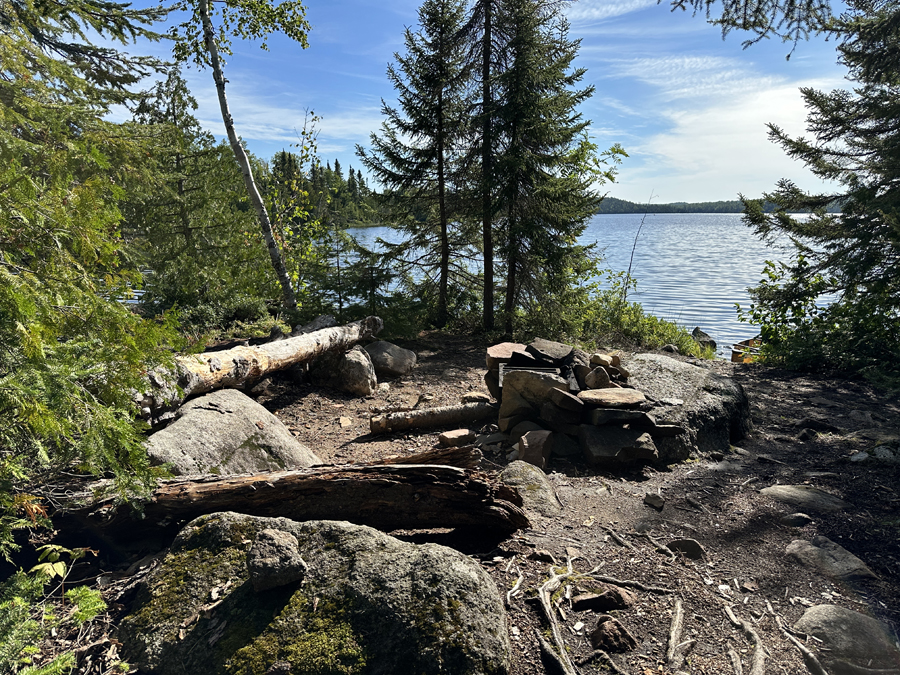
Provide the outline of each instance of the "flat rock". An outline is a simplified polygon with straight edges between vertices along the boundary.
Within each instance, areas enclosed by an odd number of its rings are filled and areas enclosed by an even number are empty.
[[[602,408],[635,408],[646,401],[646,397],[642,392],[635,389],[627,389],[614,388],[610,389],[598,389],[582,391],[578,393],[578,398],[582,400],[587,406]]]
[[[557,362],[561,362],[571,355],[574,349],[571,345],[541,338],[536,338],[527,346],[532,353],[536,352],[544,357]]]
[[[633,357],[628,363],[631,384],[658,402],[681,401],[680,405],[666,407],[664,415],[668,422],[684,429],[685,433],[656,439],[660,459],[667,462],[685,460],[693,454],[708,454],[714,452],[727,452],[731,445],[736,445],[750,431],[750,411],[749,402],[743,388],[734,379],[717,374],[705,368],[682,362],[666,356],[654,354],[641,354]]]
[[[823,536],[816,536],[811,541],[801,540],[794,540],[787,547],[785,552],[807,566],[816,567],[830,576],[845,581],[853,581],[877,578],[875,574],[867,567],[863,561],[836,543]]]
[[[586,462],[593,466],[613,466],[636,461],[654,461],[657,457],[656,448],[650,435],[642,431],[617,427],[596,427],[592,425],[579,425],[579,443]]]
[[[121,621],[116,635],[140,672],[216,675],[223,673],[264,673],[281,661],[290,661],[292,673],[470,673],[474,675],[506,675],[511,667],[506,614],[495,584],[479,564],[453,549],[431,543],[419,545],[404,542],[367,527],[332,521],[297,522],[283,518],[262,518],[232,513],[215,513],[191,521],[176,538],[162,563],[146,576],[129,615]],[[248,545],[264,530],[279,530],[296,538],[298,554],[309,564],[304,580],[258,593],[249,582],[247,567]]]
[[[504,374],[503,387],[503,401],[504,403],[510,391],[515,392],[519,397],[538,409],[549,399],[551,389],[559,389],[568,392],[568,384],[564,379],[557,375],[550,373],[514,370]]]
[[[610,424],[628,424],[634,427],[638,427],[650,429],[656,426],[655,420],[645,412],[632,410],[598,408],[590,410],[588,420],[592,424],[596,426],[602,426]]]
[[[262,406],[239,391],[225,388],[191,400],[179,408],[172,423],[165,428],[152,434],[145,443],[152,465],[168,464],[175,475],[185,475],[213,473],[229,474],[302,468],[320,464],[321,460],[307,447],[299,443],[279,420]]]
[[[837,497],[817,488],[806,485],[776,485],[759,490],[761,494],[801,510],[819,513],[828,513],[846,510],[850,505]]]
[[[517,488],[523,500],[523,505],[526,511],[536,512],[545,517],[553,517],[560,514],[562,506],[549,480],[542,470],[531,464],[520,460],[515,460],[508,465],[500,475],[500,480],[506,484]]]
[[[557,388],[552,388],[549,393],[549,401],[559,407],[574,412],[581,413],[584,407],[584,402],[576,396],[568,392]]]
[[[486,351],[486,365],[489,370],[494,370],[498,369],[501,363],[508,363],[515,352],[524,353],[526,348],[525,344],[509,342],[504,342],[488,347]]]
[[[365,346],[365,350],[371,358],[376,374],[380,376],[397,377],[408,374],[415,367],[417,359],[415,352],[405,349],[386,341],[379,340]]]
[[[819,650],[818,657],[829,672],[834,675],[870,673],[882,675],[900,675],[900,653],[888,629],[876,619],[836,605],[818,605],[809,608],[793,627],[797,632],[814,636],[822,643],[810,641],[806,645],[814,650]]]
[[[469,444],[474,442],[476,438],[476,433],[468,429],[459,429],[440,433],[438,439],[440,444],[447,447],[457,447]]]

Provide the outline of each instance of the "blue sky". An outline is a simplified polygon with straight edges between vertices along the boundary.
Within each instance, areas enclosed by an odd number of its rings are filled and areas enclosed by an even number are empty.
[[[778,178],[787,177],[812,190],[822,183],[766,139],[766,122],[774,122],[796,135],[805,132],[805,111],[798,88],[805,85],[824,90],[847,86],[844,69],[836,64],[834,44],[819,38],[800,44],[789,61],[785,57],[791,46],[771,39],[743,50],[744,35],[732,33],[723,42],[720,30],[688,12],[670,12],[668,4],[657,5],[654,0],[579,0],[566,9],[571,23],[570,37],[582,40],[577,64],[588,69],[585,81],[597,87],[593,98],[582,107],[585,117],[591,120],[591,134],[602,149],[619,142],[630,156],[623,161],[617,182],[602,189],[611,196],[638,202],[706,201],[735,198],[739,192],[753,197],[773,188]],[[296,141],[307,108],[320,115],[319,148],[322,159],[339,159],[343,167],[361,167],[353,151],[356,143],[367,145],[369,134],[379,128],[381,99],[393,103],[394,93],[384,73],[395,52],[403,49],[403,28],[416,25],[418,3],[414,0],[308,0],[307,17],[312,26],[307,50],[279,35],[271,39],[268,53],[252,43],[236,43],[226,66],[227,90],[236,128],[252,152],[265,159]],[[209,71],[188,70],[185,75],[199,104],[198,119],[219,138],[225,133]]]

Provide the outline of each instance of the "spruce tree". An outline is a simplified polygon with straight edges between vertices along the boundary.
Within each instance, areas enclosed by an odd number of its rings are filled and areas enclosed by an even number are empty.
[[[851,91],[837,90],[827,93],[808,88],[801,89],[809,112],[807,123],[813,138],[792,138],[775,125],[770,125],[770,138],[782,146],[790,156],[802,160],[817,176],[842,186],[836,191],[816,193],[804,191],[788,180],[780,181],[775,192],[766,195],[777,207],[773,214],[763,213],[761,202],[746,202],[746,219],[762,237],[788,233],[796,243],[797,255],[791,264],[768,270],[770,278],[752,291],[755,303],[748,313],[753,322],[762,324],[770,355],[794,366],[813,365],[898,370],[897,336],[900,330],[900,186],[900,78],[897,64],[900,53],[900,4],[895,0],[853,0],[847,13],[833,22],[831,28],[840,38],[838,53],[856,87]],[[816,307],[816,297],[828,293],[837,299],[826,308]],[[840,205],[840,213],[828,213],[832,204]],[[808,218],[791,215],[798,212],[812,212]]]
[[[417,274],[424,276],[425,288],[433,282],[433,272],[437,273],[436,307],[434,321],[437,326],[444,326],[448,319],[448,299],[452,272],[451,255],[465,245],[465,235],[459,230],[451,232],[451,225],[459,225],[453,200],[460,181],[458,159],[461,131],[465,129],[466,118],[464,100],[467,78],[458,38],[464,15],[464,4],[459,0],[425,0],[419,11],[420,30],[416,32],[407,29],[405,35],[406,55],[395,54],[397,65],[389,66],[388,77],[398,93],[399,110],[383,103],[382,111],[386,118],[382,125],[381,135],[372,134],[370,152],[357,146],[357,151],[366,166],[390,193],[392,210],[407,238],[398,253],[426,251],[426,257],[416,260]],[[423,213],[423,218],[408,217],[415,209]]]
[[[502,147],[495,160],[496,204],[498,211],[498,248],[506,274],[506,292],[504,308],[505,332],[512,335],[517,310],[523,307],[532,312],[552,312],[561,309],[554,304],[573,280],[572,270],[582,268],[587,251],[576,242],[601,200],[593,185],[604,176],[594,167],[595,147],[586,137],[587,121],[576,108],[593,94],[593,87],[576,88],[586,70],[571,67],[580,43],[567,38],[568,26],[557,5],[537,0],[507,0],[502,22],[508,41],[506,52],[508,65],[497,79],[500,96],[496,103],[495,132]],[[609,152],[613,157],[621,151],[616,147]]]

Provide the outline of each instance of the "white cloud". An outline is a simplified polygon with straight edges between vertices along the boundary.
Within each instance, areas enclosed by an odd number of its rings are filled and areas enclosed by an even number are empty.
[[[583,0],[571,4],[566,14],[573,23],[585,23],[602,20],[630,13],[657,4],[656,0]]]
[[[645,200],[651,189],[660,202],[735,199],[738,192],[754,197],[773,189],[778,178],[788,177],[807,189],[821,189],[823,184],[800,163],[787,157],[781,148],[768,140],[766,123],[774,122],[795,136],[805,133],[806,110],[796,83],[754,89],[717,104],[671,111],[664,114],[671,128],[652,135],[627,149],[634,161],[626,160],[621,170],[619,184],[610,190],[612,196],[637,201]],[[828,88],[821,82],[805,83],[818,88]]]

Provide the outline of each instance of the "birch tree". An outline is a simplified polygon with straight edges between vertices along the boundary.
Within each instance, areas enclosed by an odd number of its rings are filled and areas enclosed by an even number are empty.
[[[283,306],[287,309],[297,309],[297,298],[279,246],[274,235],[272,223],[263,198],[255,180],[249,158],[237,134],[227,100],[222,55],[231,55],[231,38],[259,40],[261,49],[267,50],[267,38],[272,32],[280,31],[306,49],[309,25],[305,17],[305,10],[299,0],[287,0],[276,5],[270,0],[226,0],[214,5],[208,0],[182,0],[175,8],[190,13],[190,19],[173,30],[172,37],[177,40],[174,52],[177,61],[192,61],[200,67],[212,69],[220,108],[228,139],[242,174],[249,198],[258,218],[261,231],[272,265],[281,286]],[[214,18],[220,21],[218,28],[214,25]]]

